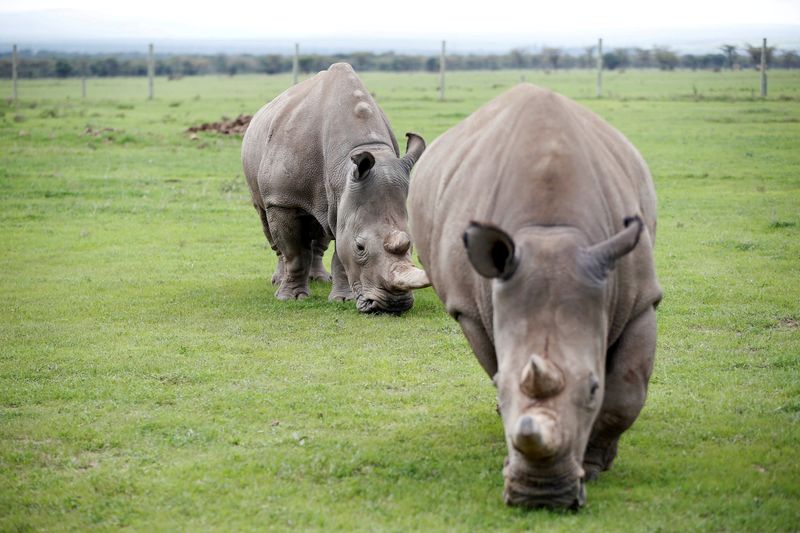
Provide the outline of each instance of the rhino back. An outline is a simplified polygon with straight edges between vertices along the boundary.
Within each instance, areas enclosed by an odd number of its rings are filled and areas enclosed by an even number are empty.
[[[337,202],[346,181],[350,153],[355,147],[372,144],[389,144],[397,153],[398,147],[385,116],[350,65],[339,63],[303,82],[288,89],[258,111],[254,116],[243,140],[242,157],[244,170],[255,202],[262,207],[277,206],[301,208],[313,215],[327,228],[328,209]]]
[[[626,281],[612,289],[613,302],[609,302],[612,325],[608,340],[613,341],[628,319],[660,296],[652,265],[652,242],[655,230],[655,196],[649,172],[640,155],[620,133],[590,111],[564,97],[529,84],[520,84],[487,104],[433,142],[414,169],[409,195],[409,208],[414,239],[421,260],[437,293],[451,312],[475,314],[489,333],[492,328],[491,284],[471,269],[462,242],[462,234],[471,221],[492,223],[511,233],[527,225],[564,225],[576,227],[586,236],[587,244],[605,240],[620,230],[625,217],[639,213],[648,227],[637,250],[622,260],[614,275]],[[633,267],[638,260],[645,267]]]

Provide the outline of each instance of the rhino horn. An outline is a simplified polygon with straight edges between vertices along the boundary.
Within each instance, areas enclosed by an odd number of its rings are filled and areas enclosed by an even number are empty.
[[[413,166],[420,157],[426,148],[425,140],[419,135],[412,132],[406,133],[407,141],[407,146],[406,153],[403,157],[402,160],[408,172],[410,172]]]
[[[613,267],[616,260],[630,252],[636,247],[643,227],[643,220],[637,215],[625,218],[624,223],[625,229],[608,239],[592,246],[586,249],[588,256],[592,258],[592,263],[601,271],[596,273],[605,277],[605,273]]]
[[[513,445],[517,450],[527,457],[534,458],[544,458],[553,456],[557,453],[561,444],[561,440],[556,421],[550,416],[536,410],[532,410],[519,417],[511,437]]]
[[[520,385],[524,393],[533,398],[541,399],[551,397],[562,391],[565,385],[564,377],[562,372],[558,366],[549,360],[544,358],[537,354],[533,354],[530,359],[529,363],[525,367],[522,374]]]
[[[431,285],[428,277],[424,270],[418,268],[409,262],[404,262],[394,268],[390,282],[391,288],[398,291],[408,291],[414,289],[419,289],[427,287]]]

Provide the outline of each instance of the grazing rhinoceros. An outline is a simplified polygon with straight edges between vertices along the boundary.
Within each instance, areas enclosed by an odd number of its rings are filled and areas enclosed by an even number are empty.
[[[616,130],[593,113],[561,95],[523,83],[496,98],[436,140],[418,163],[411,181],[409,207],[411,228],[420,259],[447,312],[458,321],[476,356],[498,389],[498,404],[509,450],[504,470],[504,499],[510,505],[561,507],[580,507],[585,501],[584,482],[612,465],[620,435],[631,426],[642,408],[653,363],[656,339],[655,307],[663,296],[654,271],[653,252],[656,221],[655,193],[649,170],[633,146]]]
[[[329,299],[342,301],[355,298],[359,312],[403,312],[413,305],[412,289],[428,286],[427,275],[411,263],[411,242],[407,230],[406,200],[410,170],[425,148],[424,139],[408,132],[407,154],[400,159],[398,146],[385,115],[348,63],[339,63],[284,92],[258,111],[252,120],[243,139],[242,156],[244,171],[267,239],[278,256],[278,267],[271,281],[279,286],[275,296],[282,300],[306,298],[309,294],[308,278],[330,279],[322,264],[322,255],[332,238],[336,241],[332,262],[333,285]]]

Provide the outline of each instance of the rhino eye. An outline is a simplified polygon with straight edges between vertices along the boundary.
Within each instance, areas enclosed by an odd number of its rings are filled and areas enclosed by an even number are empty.
[[[591,374],[589,380],[589,387],[590,397],[593,399],[599,387],[599,383],[598,381],[593,374]]]
[[[365,243],[358,238],[354,243],[356,255],[357,255],[356,259],[359,263],[363,264],[364,261],[366,261],[366,256],[367,256]]]

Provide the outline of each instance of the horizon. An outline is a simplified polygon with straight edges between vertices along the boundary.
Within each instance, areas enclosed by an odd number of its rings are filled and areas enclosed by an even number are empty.
[[[161,53],[292,53],[296,41],[306,53],[355,52],[438,53],[441,41],[446,39],[449,54],[506,52],[514,48],[539,49],[545,46],[579,49],[594,45],[601,36],[608,48],[668,46],[682,53],[713,52],[722,44],[760,44],[762,38],[781,49],[800,49],[800,3],[789,0],[762,0],[755,11],[742,2],[677,0],[656,10],[635,0],[609,0],[602,4],[579,0],[569,0],[545,5],[525,4],[509,0],[495,0],[490,9],[447,2],[405,1],[401,9],[371,5],[367,8],[353,0],[341,0],[333,5],[323,0],[310,0],[302,4],[251,5],[244,0],[227,0],[224,10],[183,0],[170,2],[141,0],[134,5],[123,2],[111,4],[100,0],[73,0],[67,9],[56,0],[0,0],[0,47],[16,43],[20,48],[81,53],[125,53],[139,51],[152,41]]]
[[[253,38],[223,39],[164,38],[160,39],[127,38],[63,39],[0,39],[0,55],[8,54],[15,43],[19,51],[30,51],[35,54],[43,53],[100,55],[129,54],[145,54],[149,43],[154,44],[157,55],[235,55],[239,54],[262,55],[293,55],[295,42],[299,44],[301,54],[374,53],[394,53],[400,55],[436,55],[440,53],[442,39],[424,39],[383,37],[374,39],[319,36],[294,39],[257,39]],[[747,45],[760,46],[762,38],[767,38],[767,44],[779,50],[800,50],[800,26],[769,26],[757,28],[741,28],[722,30],[717,34],[708,29],[697,31],[666,30],[660,33],[642,34],[631,32],[570,40],[566,36],[559,39],[529,36],[480,36],[446,40],[447,55],[501,55],[517,49],[535,53],[547,47],[555,47],[568,54],[582,53],[588,47],[596,46],[598,37],[603,39],[603,50],[664,47],[681,54],[701,54],[718,53],[721,45],[732,44],[743,50]]]

